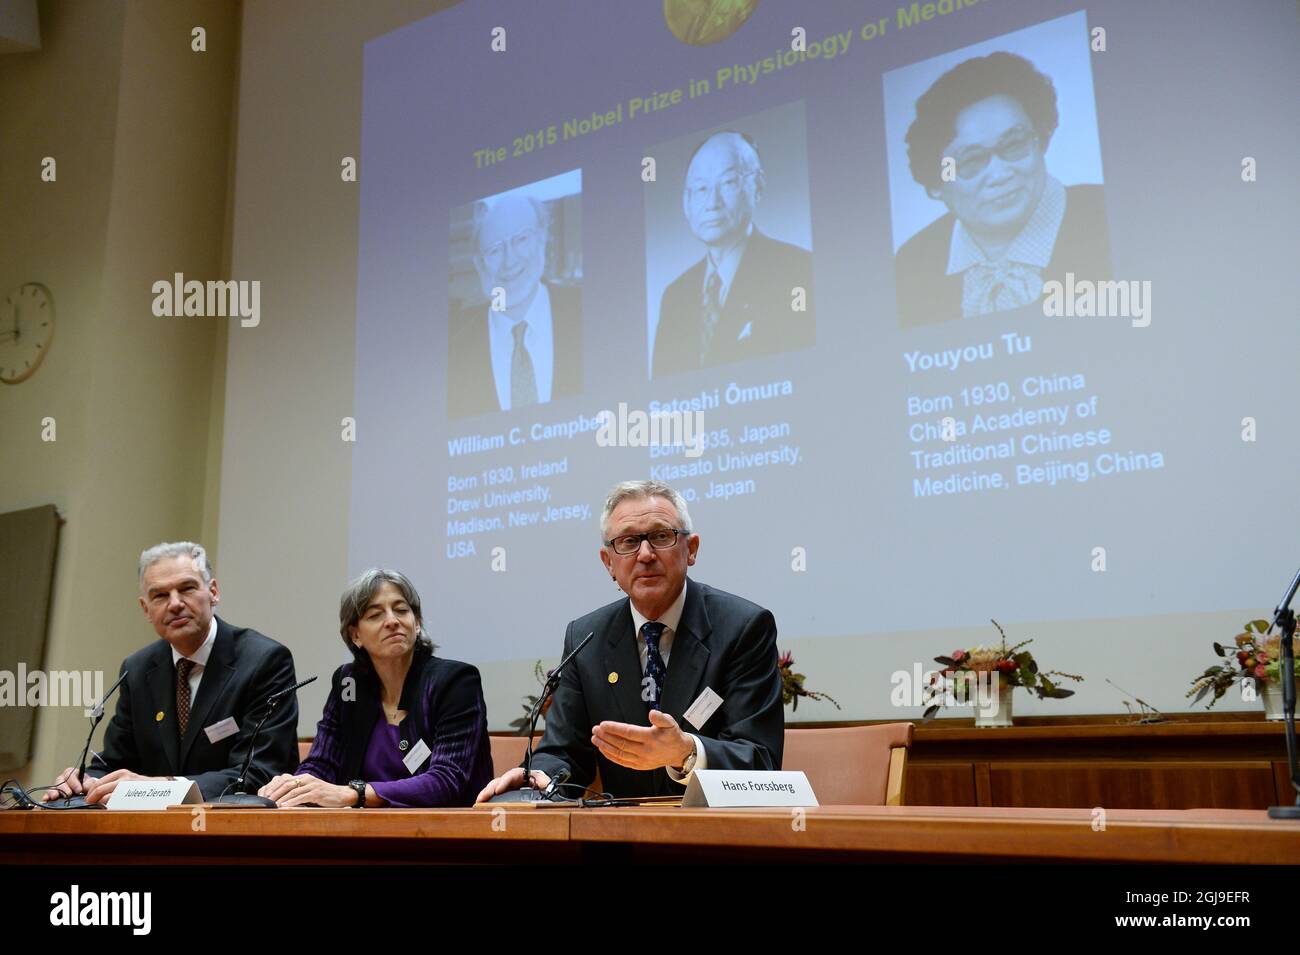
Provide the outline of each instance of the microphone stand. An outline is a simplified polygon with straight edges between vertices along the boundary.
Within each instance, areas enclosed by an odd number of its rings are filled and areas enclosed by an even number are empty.
[[[117,680],[91,712],[91,725],[86,742],[80,757],[77,779],[81,781],[84,789],[86,763],[94,733],[104,716],[106,702],[118,688],[128,675],[124,669]],[[43,808],[59,810],[70,809],[107,809],[103,803],[87,804],[84,794],[72,795],[41,804]]]
[[[529,803],[556,800],[555,791],[555,780],[545,791],[533,788],[531,780],[531,764],[533,752],[533,743],[537,722],[547,702],[558,687],[564,668],[593,637],[595,631],[591,631],[574,649],[549,675],[539,696],[530,713],[528,742],[523,763],[524,773],[522,788],[497,794],[489,799],[487,803]]]
[[[225,792],[210,804],[212,808],[247,809],[276,808],[275,800],[245,792],[246,778],[255,750],[255,743],[260,730],[273,713],[282,699],[302,687],[316,680],[316,675],[295,685],[277,692],[267,699],[268,710],[257,725],[250,739],[248,753],[241,768],[239,776],[235,781],[226,787],[227,791],[234,788],[234,792]]]
[[[1281,632],[1281,650],[1280,677],[1282,688],[1286,745],[1292,785],[1298,794],[1294,805],[1269,807],[1268,816],[1274,819],[1300,819],[1300,765],[1297,760],[1297,741],[1295,725],[1296,687],[1293,641],[1296,632],[1297,622],[1295,612],[1290,606],[1300,585],[1300,570],[1298,570],[1281,602],[1276,609],[1273,623]]]

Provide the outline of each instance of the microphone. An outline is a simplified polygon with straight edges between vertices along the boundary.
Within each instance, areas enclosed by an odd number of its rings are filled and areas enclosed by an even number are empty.
[[[1285,740],[1292,785],[1298,794],[1294,804],[1287,806],[1273,806],[1268,809],[1269,818],[1300,820],[1300,761],[1297,754],[1297,740],[1295,724],[1296,693],[1294,651],[1292,643],[1297,627],[1296,612],[1290,607],[1300,586],[1300,570],[1298,570],[1276,609],[1272,626],[1280,630],[1280,658],[1279,677],[1281,684],[1285,730]]]
[[[255,743],[261,728],[274,711],[280,700],[316,680],[315,675],[294,685],[274,693],[267,699],[267,712],[256,726],[249,743],[249,748],[238,778],[226,787],[221,796],[211,804],[212,808],[248,809],[253,808],[276,808],[275,800],[245,792],[246,776],[255,751]]]
[[[524,780],[520,789],[500,793],[490,798],[488,803],[507,803],[549,801],[556,799],[555,789],[559,782],[553,781],[543,792],[533,788],[531,781],[531,765],[536,724],[547,701],[558,687],[564,669],[595,635],[592,630],[550,674],[530,714],[529,737],[523,764]],[[560,782],[568,778],[568,770],[556,775]]]
[[[127,677],[129,671],[123,670],[118,679],[95,706],[91,712],[91,725],[86,742],[80,757],[77,779],[81,781],[84,787],[86,763],[94,733],[105,713],[105,704]],[[72,795],[40,804],[43,808],[60,810],[67,809],[106,809],[103,803],[87,804],[84,793],[79,795]]]

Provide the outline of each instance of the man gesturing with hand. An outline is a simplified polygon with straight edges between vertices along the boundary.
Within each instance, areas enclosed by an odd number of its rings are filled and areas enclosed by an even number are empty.
[[[695,769],[780,769],[784,729],[775,622],[770,612],[747,600],[688,579],[687,568],[695,563],[699,545],[684,499],[668,485],[648,480],[619,483],[607,497],[601,519],[601,562],[627,597],[569,623],[562,652],[566,656],[591,632],[595,638],[567,665],[547,716],[545,733],[534,755],[532,786],[544,788],[561,769],[570,773],[569,783],[587,787],[600,771],[601,789],[616,797],[680,795]],[[491,782],[478,796],[480,802],[523,784],[523,768],[514,768]],[[689,709],[698,726],[684,719]]]

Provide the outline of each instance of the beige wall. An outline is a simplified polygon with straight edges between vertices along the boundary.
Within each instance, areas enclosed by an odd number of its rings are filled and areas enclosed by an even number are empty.
[[[230,619],[258,628],[291,647],[300,679],[315,673],[322,679],[302,691],[300,732],[311,735],[325,699],[330,672],[348,656],[337,634],[337,598],[346,580],[352,446],[340,439],[340,419],[352,414],[359,184],[340,180],[342,157],[359,157],[361,178],[366,168],[360,149],[363,43],[451,4],[434,0],[395,0],[379,3],[246,0],[243,18],[232,247],[232,275],[262,281],[262,320],[257,328],[229,328],[219,529],[222,559],[219,574]]]
[[[58,323],[47,361],[33,379],[0,392],[0,508],[7,510],[53,501],[68,521],[61,534],[46,669],[101,669],[114,676],[124,656],[155,637],[136,605],[135,559],[141,549],[159,540],[198,537],[205,528],[204,503],[211,477],[210,409],[219,320],[154,318],[151,284],[178,271],[203,279],[221,277],[239,7],[230,2],[85,2],[49,0],[41,4],[42,51],[0,56],[0,124],[8,139],[0,160],[6,227],[0,231],[0,286],[6,291],[24,281],[41,281],[52,290]],[[29,785],[46,781],[78,754],[87,726],[79,708],[39,712],[32,765],[21,773]],[[57,182],[39,182],[39,161],[46,154],[58,160]],[[190,50],[190,29],[199,24],[207,29],[207,53]],[[40,419],[56,418],[57,441],[41,442]]]

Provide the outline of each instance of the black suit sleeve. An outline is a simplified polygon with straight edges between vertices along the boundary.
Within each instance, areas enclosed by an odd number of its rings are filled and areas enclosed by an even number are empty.
[[[98,778],[110,772],[124,768],[139,773],[140,759],[133,728],[131,704],[131,686],[132,680],[129,676],[118,689],[116,708],[105,732],[102,759],[97,759],[92,755],[88,756],[86,776]],[[119,669],[119,678],[126,669],[125,660]]]
[[[587,787],[595,777],[596,752],[590,741],[592,724],[580,681],[578,660],[571,660],[562,676],[545,719],[545,732],[534,753],[532,767],[554,777],[559,770],[566,769],[571,773],[569,782]],[[576,644],[574,626],[571,622],[566,631],[562,659],[566,658]],[[584,653],[595,649],[590,646],[584,649]]]
[[[763,609],[746,622],[727,669],[727,679],[719,690],[723,702],[720,708],[722,725],[713,738],[698,734],[705,752],[707,769],[778,770],[781,766],[784,738],[784,717],[776,642],[777,630],[773,614]]]
[[[238,716],[239,734],[229,754],[230,765],[223,769],[199,774],[190,778],[198,785],[204,799],[213,799],[221,795],[237,778],[247,756],[253,731],[265,714],[265,701],[274,693],[296,683],[293,659],[288,648],[277,644],[261,661],[248,683],[246,709]],[[255,752],[245,779],[247,792],[255,792],[277,774],[292,771],[298,762],[296,736],[298,713],[296,694],[291,694],[279,704],[258,735]]]

